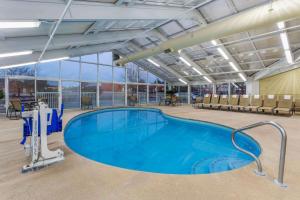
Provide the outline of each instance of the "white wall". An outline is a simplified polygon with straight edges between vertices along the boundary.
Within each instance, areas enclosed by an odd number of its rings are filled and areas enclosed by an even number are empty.
[[[246,94],[251,95],[259,94],[259,81],[258,81],[248,78],[247,82],[246,83]]]

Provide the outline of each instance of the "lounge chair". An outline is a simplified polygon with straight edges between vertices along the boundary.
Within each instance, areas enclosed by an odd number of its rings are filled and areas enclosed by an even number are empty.
[[[200,108],[208,107],[209,109],[212,97],[212,95],[210,94],[206,94],[205,96],[204,94],[203,102],[199,104],[198,103],[198,108],[199,108],[202,107]]]
[[[237,111],[244,111],[245,107],[249,106],[250,104],[250,100],[249,95],[242,95],[241,97],[240,95],[239,104],[237,105],[233,105],[231,108],[232,110]]]
[[[12,99],[10,102],[9,114],[9,118],[12,119],[17,119],[21,118],[22,107],[21,100],[19,99]],[[12,113],[14,113],[14,116],[12,116]],[[8,117],[8,112],[7,115]]]
[[[202,100],[201,97],[196,97],[195,101],[193,103],[193,107],[195,108],[199,108],[199,103],[200,105]]]
[[[222,104],[221,109],[224,109],[231,110],[233,106],[235,106],[239,105],[239,95],[231,95],[231,96],[228,102],[228,105],[223,105]]]
[[[171,97],[171,105],[174,106],[181,105],[181,101],[180,97],[178,97],[174,95],[174,96]]]
[[[277,100],[275,95],[267,95],[264,99],[264,103],[262,107],[258,108],[258,112],[269,112],[274,113],[274,110],[277,106]]]
[[[299,112],[300,112],[300,99],[296,99],[294,103],[294,113]]]
[[[244,107],[245,112],[246,111],[250,111],[251,112],[255,110],[257,113],[258,109],[259,108],[263,106],[263,99],[261,95],[253,95],[251,99],[251,102],[249,106]]]
[[[220,100],[219,95],[215,94],[213,96],[212,94],[211,100],[209,104],[204,104],[202,105],[204,109],[205,108],[211,108],[213,104],[214,105],[219,104],[219,98]]]
[[[228,95],[221,95],[220,98],[219,105],[213,106],[213,108],[223,109],[227,109],[228,103]]]
[[[284,96],[280,96],[278,102],[278,107],[274,109],[274,113],[278,114],[279,113],[283,112],[284,113],[289,113],[290,115],[293,114],[293,106],[294,108],[293,97],[290,95],[282,95]]]
[[[90,96],[82,96],[81,99],[81,109],[89,109],[91,107],[93,110],[92,97]]]

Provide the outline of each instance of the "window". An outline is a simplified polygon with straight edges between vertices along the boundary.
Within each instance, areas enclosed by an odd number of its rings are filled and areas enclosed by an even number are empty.
[[[157,86],[157,93],[158,101],[161,101],[164,97],[164,86]]]
[[[17,98],[24,102],[27,101],[34,101],[35,99],[35,81],[33,80],[24,80],[10,79],[9,82],[9,97],[10,99]]]
[[[98,61],[97,54],[93,54],[89,55],[81,56],[81,62],[87,62],[94,63],[98,63]]]
[[[156,84],[157,82],[157,77],[156,76],[149,72],[148,73],[148,83]]]
[[[139,103],[142,104],[146,104],[147,102],[147,86],[145,85],[139,85],[138,87],[138,91]]]
[[[10,76],[35,76],[35,65],[28,65],[26,66],[19,67],[13,68],[11,68],[7,70],[7,75]]]
[[[61,79],[72,80],[79,80],[80,65],[79,62],[65,61],[61,61]]]
[[[83,82],[81,84],[81,97],[85,97],[85,96],[89,97],[92,101],[93,108],[94,106],[95,108],[97,104],[96,103],[97,87],[97,83],[93,83]]]
[[[219,95],[228,95],[228,83],[224,83],[222,84],[217,84],[216,87],[216,93]]]
[[[139,83],[147,83],[147,71],[144,71],[144,70],[140,68],[139,73]]]
[[[62,102],[64,103],[64,107],[68,109],[69,108],[80,108],[80,91],[79,82],[65,81],[63,81],[62,84]]]
[[[182,103],[188,103],[188,87],[186,86],[179,86],[179,88],[178,95]]]
[[[99,63],[102,64],[108,65],[112,65],[113,58],[112,53],[113,52],[107,52],[103,53],[100,53],[99,56]]]
[[[149,103],[156,103],[157,101],[156,86],[150,85],[149,88]]]
[[[118,106],[125,105],[125,84],[114,84],[114,106]]]
[[[81,80],[86,81],[97,81],[97,66],[96,64],[92,64],[82,63],[81,66]]]
[[[57,108],[59,107],[58,102],[59,95],[58,88],[58,81],[51,81],[41,80],[37,80],[36,85],[37,83],[37,99],[40,99],[46,102],[50,108]]]
[[[58,79],[59,77],[59,62],[57,61],[55,62],[53,62],[41,63],[37,65],[37,77],[48,78],[54,78]]]
[[[110,66],[100,66],[99,69],[99,79],[102,81],[112,82],[112,67]]]
[[[192,101],[196,100],[196,97],[204,97],[205,94],[212,94],[213,92],[213,85],[211,84],[207,84],[209,85],[203,85],[191,86],[191,99]]]
[[[129,63],[128,65],[127,63],[127,81],[130,82],[134,82],[134,83],[138,82],[138,66],[133,63]]]
[[[113,67],[114,73],[114,81],[117,82],[122,83],[126,81],[125,72],[125,68],[115,67]]]
[[[113,94],[113,84],[111,83],[101,83],[99,87],[99,94],[100,102],[100,106],[112,106]]]
[[[68,60],[76,61],[80,61],[80,57],[73,57]]]
[[[242,95],[246,94],[246,86],[245,82],[235,82],[237,83],[233,83],[229,84],[231,85],[231,94],[234,95]]]

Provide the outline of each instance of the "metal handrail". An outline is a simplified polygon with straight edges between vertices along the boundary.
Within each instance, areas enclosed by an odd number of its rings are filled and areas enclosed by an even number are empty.
[[[257,166],[257,172],[255,172],[259,175],[264,175],[264,174],[260,160],[257,156],[250,152],[242,148],[236,144],[235,138],[235,134],[238,132],[266,125],[270,125],[274,127],[280,132],[281,136],[281,140],[280,157],[279,161],[278,178],[274,180],[275,183],[282,187],[287,187],[287,185],[283,183],[284,169],[285,165],[286,145],[287,141],[287,137],[285,129],[282,126],[275,122],[271,121],[263,121],[237,129],[232,131],[232,133],[231,137],[233,145],[239,150],[255,159]]]

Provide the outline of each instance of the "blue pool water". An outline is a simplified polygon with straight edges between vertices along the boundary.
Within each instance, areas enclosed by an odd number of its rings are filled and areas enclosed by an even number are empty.
[[[69,122],[65,129],[65,141],[68,147],[80,155],[98,162],[123,168],[151,172],[169,174],[205,174],[226,171],[236,169],[245,166],[254,160],[252,158],[234,148],[231,142],[231,128],[215,124],[190,120],[185,120],[168,116],[156,109],[126,108],[120,108],[116,109],[108,109],[89,113],[77,116]],[[258,156],[260,153],[260,147],[254,140],[241,133],[237,133],[236,138],[239,145]]]

